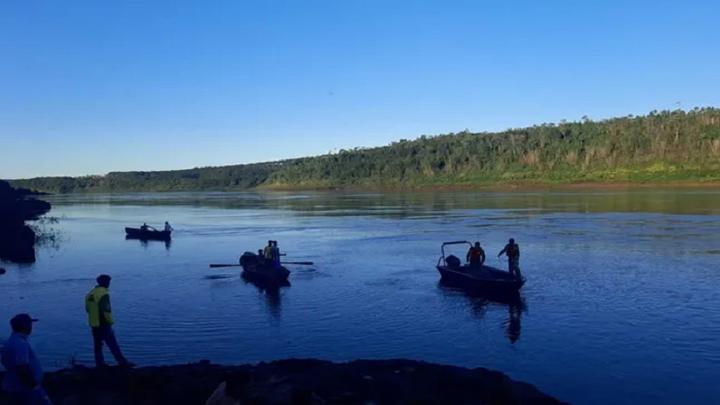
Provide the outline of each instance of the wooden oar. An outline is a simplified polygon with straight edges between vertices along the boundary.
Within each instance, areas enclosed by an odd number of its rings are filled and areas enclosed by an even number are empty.
[[[240,264],[210,264],[209,267],[211,268],[232,267],[238,267],[242,265]],[[283,262],[281,264],[303,265],[314,265],[314,263],[312,262]]]

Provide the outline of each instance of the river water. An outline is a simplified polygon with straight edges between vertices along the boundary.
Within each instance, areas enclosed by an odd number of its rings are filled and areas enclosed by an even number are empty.
[[[191,362],[204,359],[231,364],[294,357],[314,357],[338,361],[362,358],[408,358],[463,366],[495,368],[564,400],[579,403],[675,403],[720,401],[720,200],[720,190],[664,190],[544,192],[449,192],[393,194],[349,193],[197,193],[52,196],[55,224],[43,225],[56,231],[57,239],[38,249],[38,262],[29,266],[3,264],[9,271],[0,278],[0,320],[27,311],[40,318],[32,339],[45,368],[66,367],[71,361],[92,364],[92,346],[82,302],[99,272],[113,275],[111,290],[117,337],[128,358],[141,365]],[[480,240],[489,256],[488,264],[505,267],[495,255],[512,236],[522,247],[521,269],[528,281],[522,291],[522,301],[509,304],[467,294],[440,285],[435,267],[443,240]],[[243,251],[260,249],[268,239],[276,239],[289,260],[315,261],[314,266],[291,266],[290,287],[267,292],[240,279],[238,268],[208,269],[208,263],[234,263]],[[171,244],[125,240],[123,226],[158,225],[167,220],[176,228]]]

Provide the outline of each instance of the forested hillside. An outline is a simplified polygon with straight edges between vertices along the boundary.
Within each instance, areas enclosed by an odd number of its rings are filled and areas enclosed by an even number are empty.
[[[88,192],[156,191],[226,190],[239,190],[257,187],[267,180],[271,173],[281,167],[286,162],[273,162],[242,165],[200,168],[171,171],[133,172],[112,172],[103,176],[65,177],[43,177],[24,180],[12,180],[12,184],[19,187],[24,187],[34,190],[55,193]]]
[[[12,181],[18,186],[49,192],[215,190],[244,189],[256,187],[279,188],[376,187],[396,188],[441,185],[476,185],[506,183],[555,183],[584,181],[619,182],[707,181],[720,179],[720,109],[706,108],[687,111],[652,112],[646,116],[618,118],[600,121],[584,119],[580,122],[541,125],[495,133],[462,133],[421,137],[415,140],[403,140],[384,147],[344,151],[334,154],[278,162],[173,171],[111,173],[105,176],[74,178],[42,178]]]
[[[681,111],[654,113],[641,117],[627,117],[595,122],[588,119],[575,123],[548,124],[496,133],[463,133],[421,138],[411,141],[401,141],[385,147],[362,150],[344,151],[338,154],[298,160],[290,163],[270,176],[268,183],[275,185],[335,186],[358,185],[420,185],[488,183],[512,181],[559,182],[582,181],[630,181],[697,180],[720,177],[720,109],[698,109],[688,112]]]

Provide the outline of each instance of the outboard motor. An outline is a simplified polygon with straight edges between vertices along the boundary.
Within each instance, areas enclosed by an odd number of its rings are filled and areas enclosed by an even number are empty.
[[[450,269],[457,269],[461,267],[461,260],[457,257],[453,255],[449,255],[445,260],[445,261],[447,265]]]

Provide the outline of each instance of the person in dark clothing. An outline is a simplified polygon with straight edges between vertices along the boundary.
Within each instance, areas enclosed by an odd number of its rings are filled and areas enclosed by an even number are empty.
[[[498,253],[498,257],[502,255],[502,254],[506,254],[508,258],[508,268],[509,272],[517,278],[521,277],[520,276],[519,262],[520,252],[519,246],[515,242],[515,241],[512,237],[506,246]]]
[[[272,253],[272,264],[273,268],[278,269],[280,268],[280,252],[277,241],[271,241],[273,242]]]
[[[97,286],[92,289],[86,296],[85,301],[86,312],[88,313],[88,319],[92,332],[94,347],[95,362],[97,367],[102,367],[106,366],[103,354],[103,342],[107,345],[119,365],[130,367],[134,366],[123,355],[116,340],[112,326],[114,323],[111,310],[110,299],[108,291],[111,279],[109,275],[104,274],[97,277]]]
[[[12,330],[12,334],[2,348],[1,361],[6,371],[2,384],[2,389],[10,395],[11,403],[24,405],[28,404],[37,405],[53,405],[42,386],[43,370],[29,342],[29,337],[32,332],[32,324],[38,319],[34,319],[27,314],[18,314],[11,319],[10,323]]]
[[[466,257],[467,262],[469,263],[471,268],[480,268],[484,263],[486,259],[486,256],[484,251],[481,247],[479,242],[475,242],[474,246],[471,247],[468,251]]]

